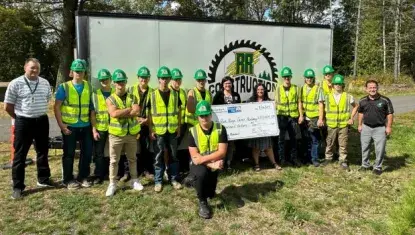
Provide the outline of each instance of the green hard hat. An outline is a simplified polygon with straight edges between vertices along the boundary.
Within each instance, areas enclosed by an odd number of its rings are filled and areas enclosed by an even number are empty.
[[[182,72],[177,68],[175,68],[171,70],[172,78],[173,80],[182,79],[183,77]]]
[[[98,71],[98,80],[102,80],[111,79],[111,74],[109,70],[105,69],[102,69]]]
[[[196,106],[196,113],[195,111],[196,116],[206,115],[210,115],[211,113],[211,106],[209,102],[205,100],[201,100],[203,101],[198,102]]]
[[[292,70],[288,67],[284,67],[281,71],[281,77],[291,77],[292,75]]]
[[[197,80],[205,80],[207,77],[206,72],[202,69],[198,69],[195,73],[194,78]]]
[[[342,75],[338,74],[334,75],[334,76],[332,80],[332,84],[335,85],[335,84],[344,85],[344,77]]]
[[[323,69],[323,75],[324,75],[328,74],[333,73],[335,72],[334,68],[330,65],[326,65]]]
[[[77,59],[73,61],[70,68],[72,71],[83,72],[87,71],[86,70],[86,62],[85,60]]]
[[[146,66],[142,66],[144,67],[139,68],[137,72],[137,76],[140,77],[147,78],[151,76],[150,71]]]
[[[163,67],[160,67],[157,73],[157,77],[160,78],[171,78],[171,72],[169,68],[165,66],[161,66]]]
[[[306,69],[304,72],[304,77],[307,78],[315,78],[315,73],[312,69],[308,68],[310,69]]]
[[[127,81],[127,77],[124,71],[120,69],[117,69],[113,72],[112,77],[112,81],[114,82]]]

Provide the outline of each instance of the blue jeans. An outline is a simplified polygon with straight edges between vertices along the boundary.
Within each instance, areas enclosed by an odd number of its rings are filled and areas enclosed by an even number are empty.
[[[307,160],[311,160],[313,162],[318,162],[319,156],[319,148],[321,140],[321,130],[317,128],[310,127],[309,124],[310,121],[305,120],[305,121],[301,127],[303,135],[304,140],[306,145],[305,151],[306,151]]]
[[[85,179],[89,176],[90,172],[90,165],[92,157],[92,148],[93,144],[92,131],[91,126],[79,128],[71,127],[67,126],[71,133],[70,135],[64,135],[62,132],[63,140],[63,154],[62,159],[63,179],[63,183],[68,183],[74,179],[73,172],[73,167],[75,152],[77,144],[77,141],[79,141],[79,146],[81,151],[78,168],[78,180],[81,181]]]
[[[278,144],[279,142],[279,157],[281,162],[285,162],[285,140],[286,132],[288,132],[290,140],[291,152],[291,160],[297,160],[297,143],[295,125],[297,125],[298,120],[297,118],[293,118],[286,116],[279,115],[277,116],[279,131],[280,129]]]
[[[169,157],[170,157],[169,161],[168,174],[170,178],[171,176],[171,181],[177,181],[178,176],[179,172],[179,162],[177,156],[177,133],[170,133],[166,132],[165,134],[161,135],[157,135],[154,145],[155,160],[154,165],[155,174],[154,178],[155,184],[162,184],[162,181],[165,169],[164,155],[164,151],[166,147],[169,152]]]

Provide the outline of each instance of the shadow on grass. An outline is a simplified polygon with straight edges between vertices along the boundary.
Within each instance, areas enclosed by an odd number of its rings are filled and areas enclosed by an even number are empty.
[[[406,158],[407,160],[410,156],[410,155],[406,153],[401,156],[390,158],[389,158],[386,156],[384,160],[384,166],[385,166],[383,171],[385,172],[389,172],[400,169],[401,168],[406,166]]]
[[[222,208],[231,209],[240,208],[244,206],[246,201],[253,202],[258,202],[261,197],[265,197],[269,194],[275,192],[283,187],[284,182],[277,180],[273,182],[255,183],[249,183],[239,186],[232,185],[228,186],[224,189],[222,191],[218,196],[222,200],[223,204],[219,205],[218,208]]]
[[[44,192],[44,191],[57,190],[65,188],[65,186],[61,184],[54,183],[54,186],[52,187],[43,187],[31,188],[23,191],[23,195],[26,196],[37,193]]]

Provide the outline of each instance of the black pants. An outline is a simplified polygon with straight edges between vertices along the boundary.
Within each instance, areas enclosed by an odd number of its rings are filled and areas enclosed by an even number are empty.
[[[138,162],[137,160],[138,166],[138,174],[140,174],[144,172],[148,172],[149,173],[154,174],[154,158],[153,154],[149,151],[150,142],[149,135],[150,135],[149,130],[149,126],[141,126],[139,141],[140,145],[140,154],[138,154]]]
[[[49,124],[48,117],[45,115],[38,118],[26,118],[17,116],[15,120],[14,143],[15,154],[12,165],[12,170],[13,188],[24,190],[25,186],[24,184],[25,172],[25,163],[30,146],[34,143],[35,149],[37,154],[36,159],[38,183],[43,183],[49,180],[50,174],[50,170],[48,162]]]
[[[105,162],[106,162],[104,158],[105,151],[105,147],[108,137],[108,131],[98,131],[98,132],[100,136],[99,140],[97,141],[94,140],[94,156],[93,160],[95,164],[95,168],[94,173],[95,176],[102,180],[104,180],[106,171],[105,172],[105,168],[109,169],[109,165],[106,165]]]
[[[213,171],[210,169],[205,165],[197,165],[191,164],[190,169],[191,174],[196,177],[195,186],[197,193],[198,199],[201,200],[205,200],[208,198],[212,198],[214,197],[218,179],[218,171]]]

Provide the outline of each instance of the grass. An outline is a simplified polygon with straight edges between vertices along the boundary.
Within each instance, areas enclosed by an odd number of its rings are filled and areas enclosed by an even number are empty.
[[[407,222],[397,223],[413,213],[414,203],[413,188],[407,187],[414,179],[414,166],[415,126],[413,120],[415,112],[406,114],[397,116],[392,135],[388,141],[384,175],[376,176],[369,172],[359,172],[360,156],[358,132],[351,128],[349,149],[351,165],[351,172],[342,171],[336,163],[322,168],[315,168],[311,166],[299,168],[286,168],[280,172],[269,169],[257,173],[252,171],[248,165],[238,165],[235,173],[221,175],[217,191],[220,196],[212,201],[215,216],[210,220],[202,220],[197,215],[196,196],[194,190],[188,188],[178,191],[167,185],[161,194],[153,193],[151,182],[143,180],[145,187],[144,192],[133,192],[129,190],[121,190],[112,198],[106,198],[104,194],[108,183],[88,189],[69,191],[63,188],[56,188],[43,191],[36,191],[36,170],[33,164],[26,168],[26,177],[27,193],[22,201],[10,201],[10,170],[1,170],[0,195],[0,228],[1,234],[390,234],[414,233],[413,217]],[[61,167],[60,150],[56,155],[49,158],[54,181],[59,181],[61,176]],[[7,162],[9,146],[5,144],[0,144],[0,162]],[[406,230],[393,230],[404,226]],[[29,156],[34,156],[32,149]],[[50,151],[53,156],[55,151]]]

